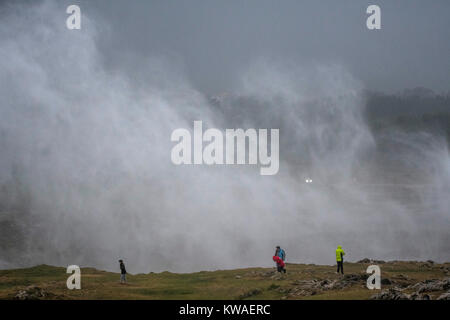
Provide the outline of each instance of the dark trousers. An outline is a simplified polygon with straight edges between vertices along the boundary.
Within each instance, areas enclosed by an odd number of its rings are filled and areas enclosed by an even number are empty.
[[[277,271],[281,273],[282,272],[286,273],[286,269],[285,268],[278,265],[277,266]]]
[[[337,272],[338,274],[341,269],[341,273],[344,274],[343,267],[343,261],[337,261]]]

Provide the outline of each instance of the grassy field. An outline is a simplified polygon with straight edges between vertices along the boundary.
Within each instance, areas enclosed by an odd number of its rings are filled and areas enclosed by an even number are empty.
[[[295,295],[291,294],[299,284],[312,280],[343,281],[342,276],[335,274],[335,266],[315,265],[287,264],[288,273],[284,275],[276,274],[272,268],[253,268],[181,274],[166,272],[145,274],[127,275],[128,284],[124,285],[119,283],[119,274],[88,268],[81,268],[81,290],[67,290],[66,281],[69,275],[65,268],[41,265],[30,268],[9,270],[0,270],[0,299],[13,299],[17,292],[33,285],[43,289],[48,293],[47,299],[367,299],[379,290],[368,290],[365,285],[365,281],[356,282],[342,289],[330,290],[314,290],[306,295]],[[404,285],[413,284],[428,279],[439,279],[447,277],[450,264],[434,264],[419,262],[389,262],[380,265],[383,279],[388,278],[396,285]],[[364,274],[369,263],[345,263],[346,274]],[[382,285],[382,289],[387,289],[393,285]]]

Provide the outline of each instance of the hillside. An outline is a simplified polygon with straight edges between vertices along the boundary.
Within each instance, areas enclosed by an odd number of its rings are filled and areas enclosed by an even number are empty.
[[[345,264],[346,276],[335,275],[335,266],[317,265],[287,264],[288,273],[284,275],[276,274],[272,268],[254,268],[201,272],[186,274],[177,274],[168,272],[128,275],[128,285],[122,285],[118,282],[120,274],[82,267],[81,290],[69,290],[65,287],[68,275],[65,268],[42,265],[24,269],[0,270],[0,299],[83,299],[368,299],[383,291],[379,298],[390,299],[436,299],[450,289],[450,263],[438,264],[431,262],[408,262],[404,261],[376,262],[381,268],[382,290],[368,290],[365,285],[367,276],[364,271],[371,264],[369,260],[362,262]]]

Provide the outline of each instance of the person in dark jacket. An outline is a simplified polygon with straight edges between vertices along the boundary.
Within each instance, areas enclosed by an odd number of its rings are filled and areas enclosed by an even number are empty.
[[[125,284],[126,282],[126,272],[127,274],[123,260],[119,260],[120,269],[121,271],[120,282],[121,284]]]

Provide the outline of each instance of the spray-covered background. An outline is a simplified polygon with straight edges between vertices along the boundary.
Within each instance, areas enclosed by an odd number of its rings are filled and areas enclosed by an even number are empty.
[[[244,1],[225,4],[202,2],[135,2],[75,1],[82,10],[82,30],[67,30],[65,9],[72,1],[6,1],[0,4],[0,269],[45,263],[64,266],[72,264],[115,270],[119,258],[124,259],[130,272],[169,271],[183,272],[253,266],[272,266],[271,256],[277,244],[286,249],[288,261],[333,264],[335,247],[342,244],[349,260],[365,258],[450,260],[450,159],[448,145],[450,118],[448,20],[443,13],[450,5],[440,0],[425,8],[418,1],[400,2],[395,6],[381,0],[384,30],[372,31],[365,30],[365,2],[352,7],[347,0],[337,7],[331,2],[283,2],[278,7],[267,1]],[[274,176],[260,176],[258,166],[174,166],[170,159],[172,130],[183,127],[192,130],[194,120],[203,120],[204,127],[229,128],[280,128],[280,172]],[[400,23],[409,21],[408,13],[422,22],[412,31]],[[322,23],[310,18],[322,14]],[[314,179],[312,184],[305,184],[305,178]]]

